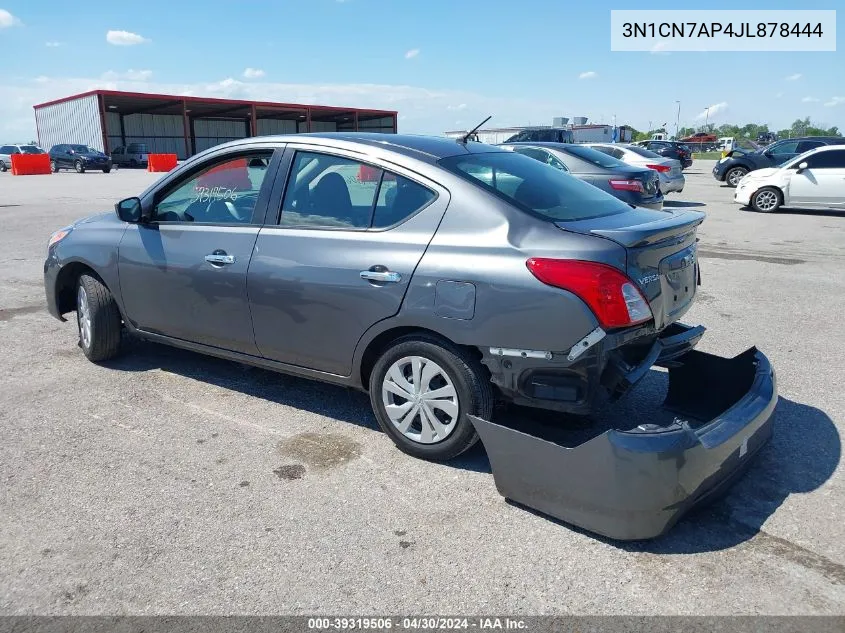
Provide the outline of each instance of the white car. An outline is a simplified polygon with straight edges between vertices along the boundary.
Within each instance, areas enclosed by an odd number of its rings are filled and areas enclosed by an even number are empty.
[[[0,146],[0,172],[4,172],[11,168],[11,156],[15,154],[42,154],[46,152],[39,147],[30,144],[16,145],[6,145]]]
[[[750,172],[740,180],[735,192],[734,201],[743,205],[749,205],[757,212],[772,212],[782,206],[789,207],[804,207],[841,209],[845,207],[845,145],[825,145],[808,151],[790,160],[779,167],[761,169]]]
[[[666,158],[642,147],[630,144],[615,144],[587,143],[586,145],[629,164],[639,167],[647,167],[658,172],[660,183],[660,190],[664,195],[673,192],[682,192],[685,185],[685,178],[683,174],[680,161],[673,159]]]

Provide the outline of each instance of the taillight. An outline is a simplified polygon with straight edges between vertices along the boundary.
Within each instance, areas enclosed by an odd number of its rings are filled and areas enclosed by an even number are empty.
[[[528,269],[538,280],[548,285],[570,291],[575,294],[588,305],[604,328],[614,328],[630,326],[652,319],[650,307],[640,291],[627,276],[615,268],[608,265],[592,262],[576,260],[562,260],[546,258],[529,258],[526,263]]]
[[[645,166],[661,173],[669,172],[671,169],[671,167],[666,165],[659,165],[649,164]]]
[[[639,180],[629,179],[612,179],[608,181],[612,188],[616,190],[623,190],[640,192],[641,193],[645,191],[643,185]]]

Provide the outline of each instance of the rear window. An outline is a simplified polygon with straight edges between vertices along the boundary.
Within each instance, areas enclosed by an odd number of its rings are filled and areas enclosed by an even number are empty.
[[[606,216],[628,211],[629,207],[618,199],[589,184],[561,171],[515,152],[501,152],[452,156],[440,160],[439,164],[449,171],[525,211],[551,221],[574,221]]]
[[[128,145],[127,149],[127,153],[143,154],[148,153],[147,147],[145,144],[137,143]]]
[[[651,151],[638,146],[629,145],[625,148],[643,157],[648,158],[662,158],[661,156]]]
[[[20,146],[21,153],[26,154],[40,154],[45,152],[41,148],[34,146],[29,145],[25,146]]]
[[[573,145],[563,150],[565,152],[588,162],[594,165],[604,168],[629,167],[626,163],[604,153],[585,146]]]

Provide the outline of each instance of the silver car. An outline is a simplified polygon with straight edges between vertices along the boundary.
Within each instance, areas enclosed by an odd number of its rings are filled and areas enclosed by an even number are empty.
[[[11,156],[15,154],[42,154],[46,153],[43,149],[37,146],[28,144],[22,145],[13,144],[0,146],[0,172],[4,172],[12,168],[11,160]]]
[[[125,146],[118,146],[111,152],[111,156],[113,164],[121,166],[146,168],[148,165],[148,149],[146,144],[142,143],[130,143]]]
[[[705,215],[694,211],[660,211],[634,207],[576,178],[526,156],[487,145],[444,138],[350,133],[251,138],[220,145],[190,159],[139,195],[116,203],[115,212],[92,216],[60,230],[50,238],[44,269],[47,306],[55,318],[75,311],[81,350],[91,361],[104,362],[120,352],[123,330],[145,339],[279,371],[368,391],[378,425],[404,452],[427,459],[447,460],[470,448],[482,434],[500,488],[512,498],[606,534],[638,538],[667,528],[706,488],[724,479],[768,438],[776,393],[768,362],[756,349],[732,360],[693,351],[704,330],[677,322],[694,301],[699,280],[695,230]],[[632,428],[620,419],[620,428],[571,450],[494,422],[494,402],[500,400],[572,414],[593,413],[602,392],[620,398],[656,364],[670,367],[670,395],[676,416]],[[598,507],[606,495],[625,500],[611,512]],[[642,513],[626,509],[633,503],[649,505]],[[607,462],[615,456],[629,477]],[[580,507],[573,517],[562,504]]]
[[[683,191],[685,184],[685,179],[680,161],[663,157],[656,153],[636,145],[626,144],[606,144],[592,143],[588,146],[634,166],[651,168],[659,173],[661,192],[665,194],[675,192],[679,193]]]

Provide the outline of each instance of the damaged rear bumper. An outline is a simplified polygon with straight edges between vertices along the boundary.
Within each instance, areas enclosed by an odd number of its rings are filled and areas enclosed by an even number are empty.
[[[657,357],[669,367],[669,387],[664,406],[675,414],[674,422],[667,426],[644,424],[626,431],[610,430],[570,449],[552,440],[520,430],[518,423],[506,426],[470,416],[489,456],[497,489],[504,497],[572,524],[615,539],[630,540],[653,538],[665,532],[691,507],[730,484],[771,435],[771,416],[777,401],[775,372],[765,355],[752,348],[730,360],[698,351],[685,351],[679,356],[660,352]]]

